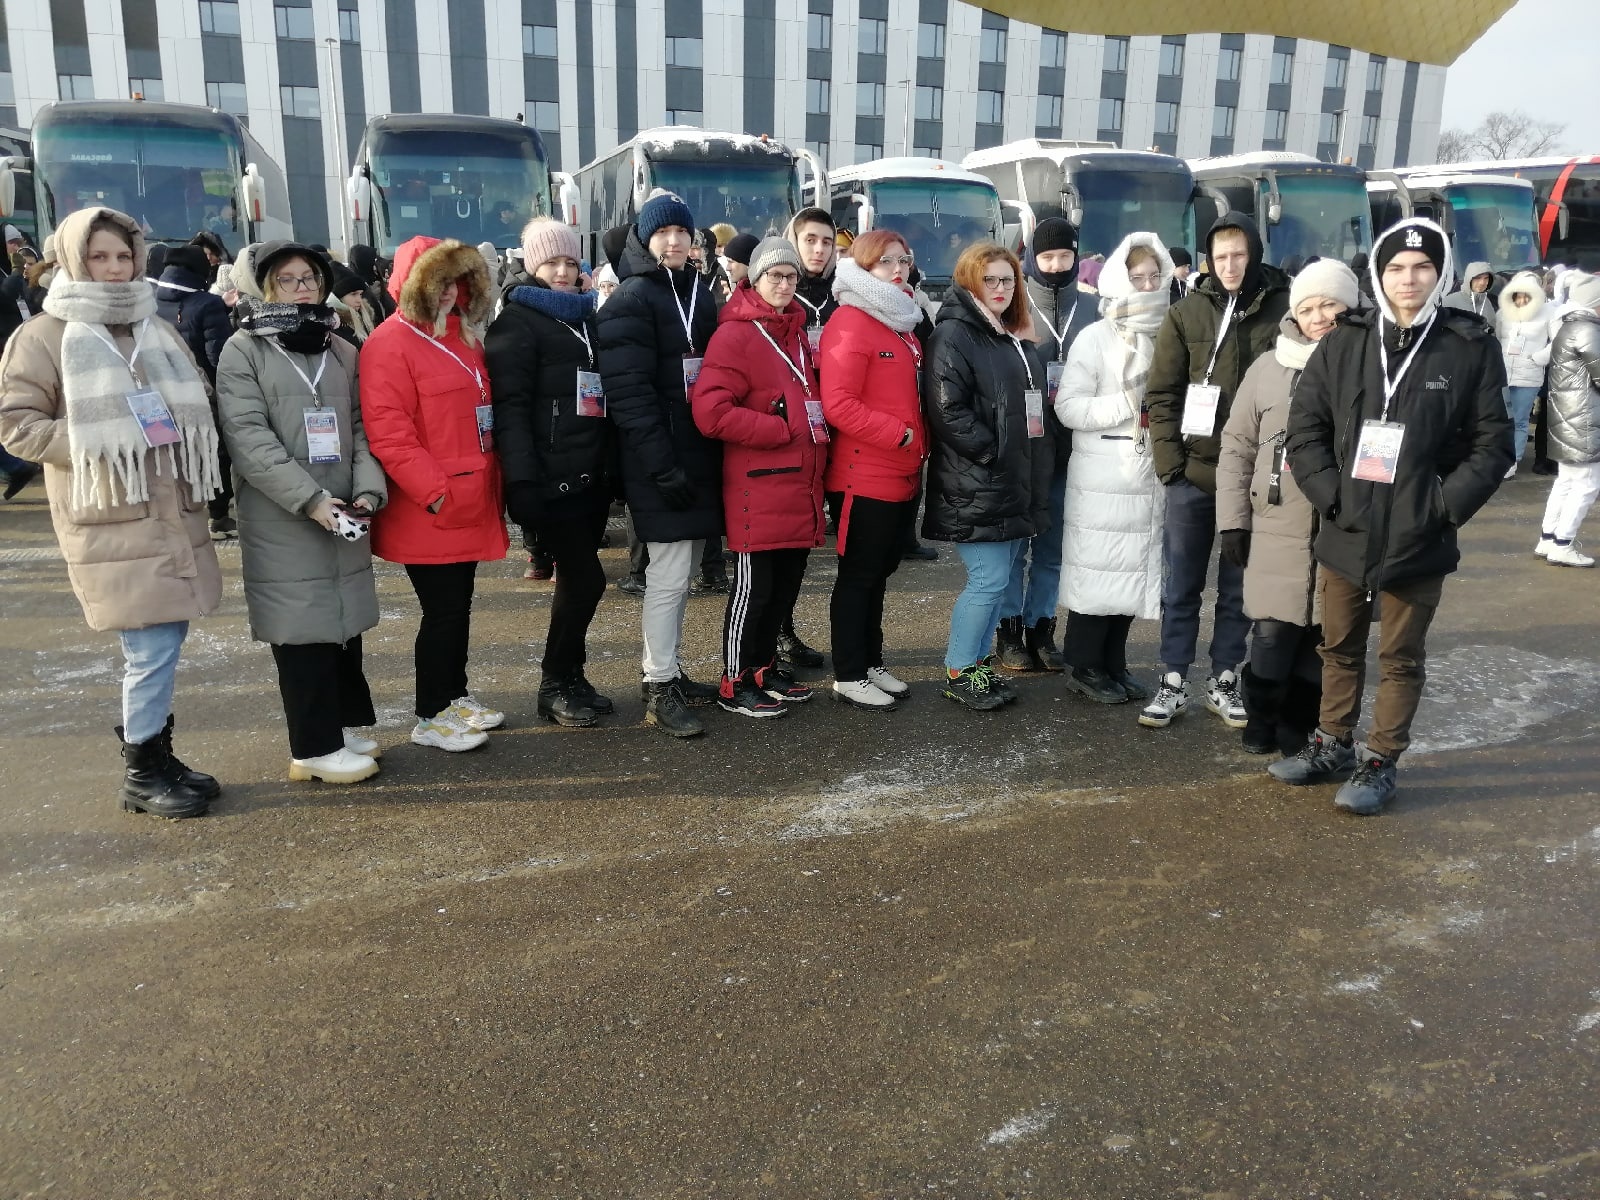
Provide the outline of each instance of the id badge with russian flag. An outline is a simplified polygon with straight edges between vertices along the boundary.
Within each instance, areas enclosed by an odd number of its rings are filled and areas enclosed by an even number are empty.
[[[1402,423],[1369,420],[1363,423],[1352,472],[1353,478],[1376,483],[1393,484],[1396,477],[1399,457],[1405,428]]]
[[[144,389],[126,393],[126,401],[139,426],[147,446],[151,448],[178,443],[181,436],[174,419],[161,393],[153,389]]]
[[[806,418],[812,441],[816,444],[827,444],[830,440],[829,431],[825,420],[821,401],[809,399],[805,401]]]

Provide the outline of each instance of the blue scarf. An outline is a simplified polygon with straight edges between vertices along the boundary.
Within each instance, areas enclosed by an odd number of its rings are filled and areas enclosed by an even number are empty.
[[[599,294],[593,292],[573,293],[557,291],[548,287],[524,285],[513,289],[510,294],[511,302],[528,307],[543,314],[571,325],[580,324],[595,313]]]

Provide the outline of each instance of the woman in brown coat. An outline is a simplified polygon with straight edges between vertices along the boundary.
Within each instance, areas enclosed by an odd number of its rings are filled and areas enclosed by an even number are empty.
[[[119,632],[125,659],[122,738],[126,771],[120,799],[124,809],[174,817],[201,816],[221,790],[215,779],[187,767],[173,755],[171,703],[178,659],[190,620],[214,611],[221,598],[221,576],[208,532],[206,501],[219,490],[218,445],[208,386],[176,331],[155,316],[155,293],[145,281],[145,242],[136,221],[109,208],[88,208],[67,216],[54,235],[61,268],[39,315],[26,322],[12,338],[0,363],[0,442],[43,465],[52,518],[75,593],[91,629]]]

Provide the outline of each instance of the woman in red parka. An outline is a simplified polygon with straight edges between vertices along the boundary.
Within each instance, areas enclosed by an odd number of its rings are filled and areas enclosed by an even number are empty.
[[[792,302],[803,268],[794,246],[781,236],[765,239],[751,256],[748,275],[722,309],[691,399],[694,419],[701,433],[724,442],[722,491],[728,546],[739,555],[724,622],[724,669],[718,703],[728,711],[752,717],[777,717],[786,713],[785,703],[809,700],[812,692],[775,663],[778,634],[799,593],[810,549],[823,544],[822,481],[827,434],[816,377],[804,334],[805,314]]]
[[[910,688],[884,668],[882,616],[886,583],[899,564],[905,533],[913,516],[927,441],[918,388],[922,349],[912,332],[923,316],[907,282],[913,262],[905,242],[893,231],[875,229],[858,238],[837,265],[833,289],[840,306],[824,329],[820,350],[823,412],[832,431],[824,487],[839,516],[837,547],[840,563],[830,606],[836,697],[870,710],[891,710]]]
[[[423,611],[414,649],[417,722],[410,739],[420,745],[460,752],[480,745],[505,716],[480,704],[470,693],[467,676],[471,607],[477,562],[503,560],[510,545],[501,509],[501,475],[493,444],[492,410],[481,336],[492,302],[486,262],[477,249],[457,241],[416,236],[398,248],[388,286],[399,307],[365,342],[361,351],[361,412],[370,447],[388,477],[390,502],[374,519],[371,532],[374,554],[404,565]]]

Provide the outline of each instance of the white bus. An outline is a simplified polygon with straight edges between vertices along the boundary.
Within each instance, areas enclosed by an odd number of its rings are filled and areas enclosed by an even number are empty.
[[[1451,238],[1456,269],[1463,270],[1468,262],[1485,261],[1499,274],[1540,266],[1540,241],[1533,186],[1528,180],[1504,176],[1460,174],[1430,174],[1408,171],[1371,173],[1367,188],[1374,225],[1380,232],[1404,217],[1421,216],[1437,221]]]
[[[1288,259],[1331,258],[1348,264],[1355,255],[1371,252],[1373,231],[1364,170],[1349,164],[1323,162],[1309,155],[1284,152],[1260,152],[1193,160],[1189,164],[1201,189],[1219,194],[1231,209],[1253,217],[1264,242],[1266,263],[1280,266]]]

